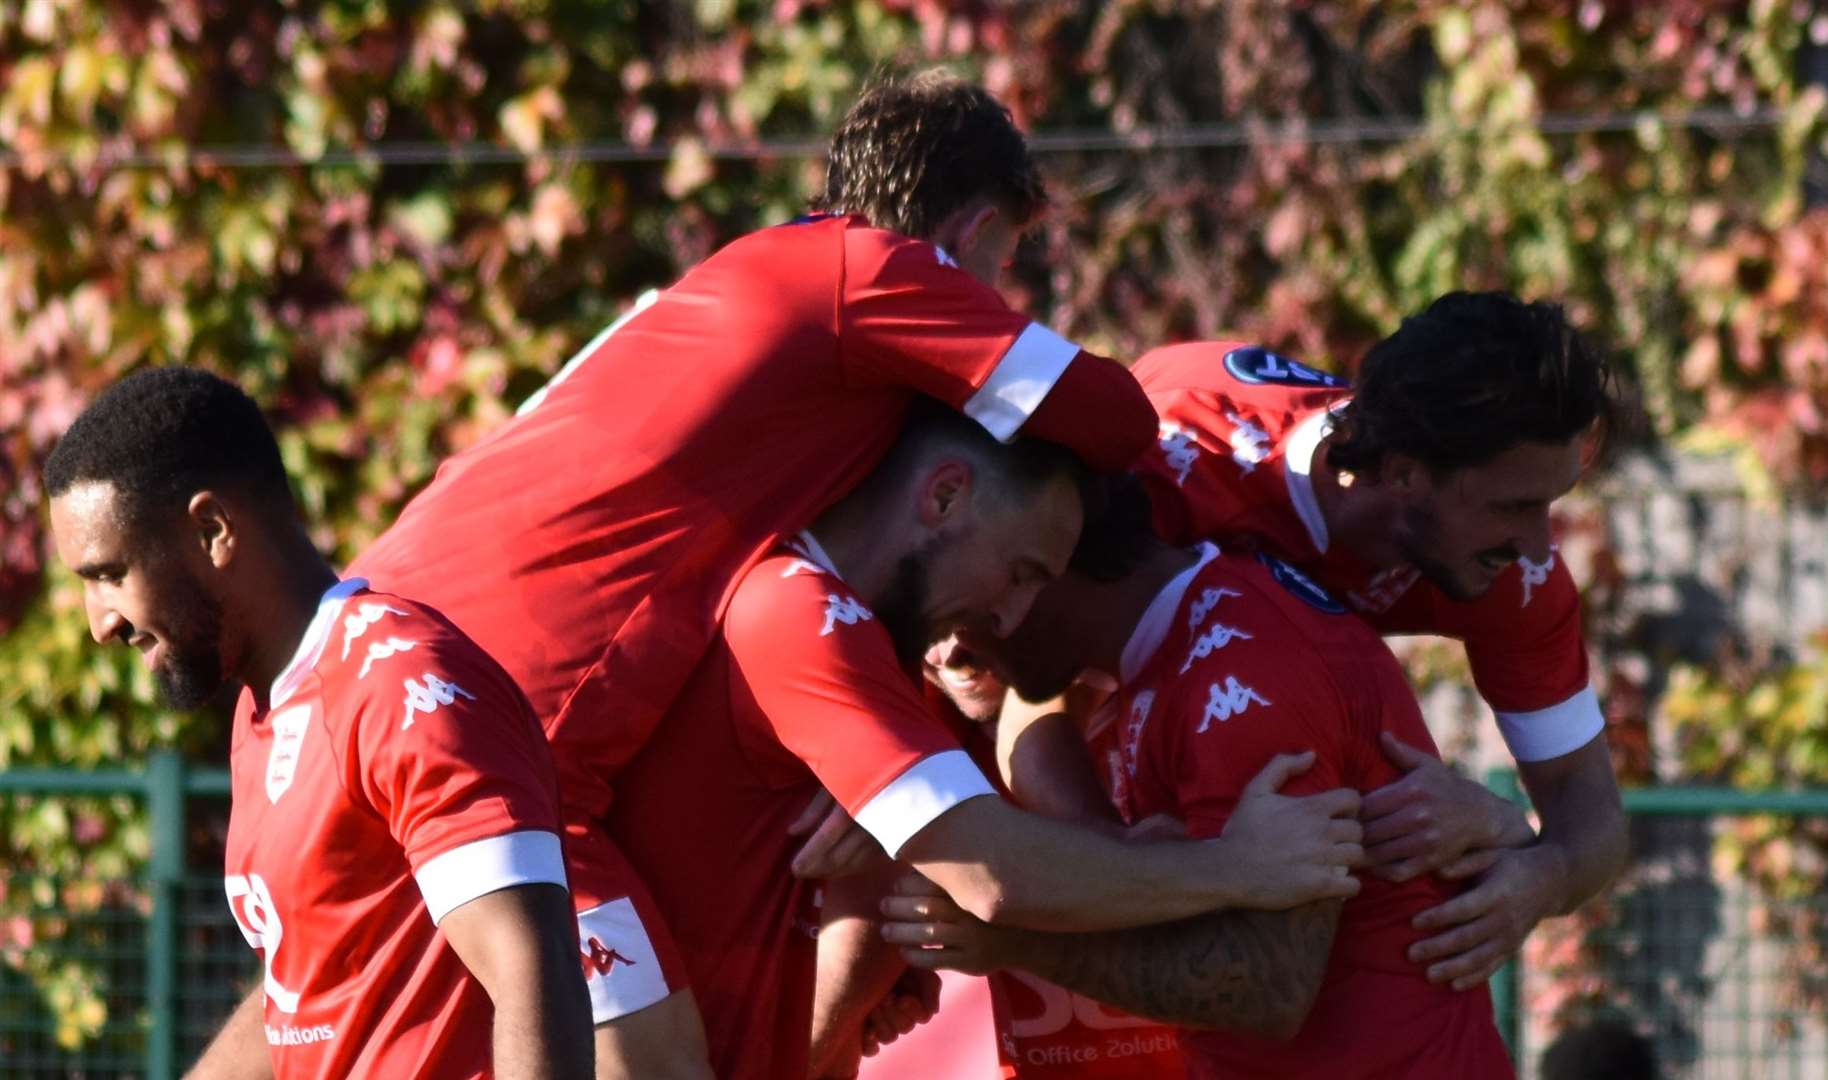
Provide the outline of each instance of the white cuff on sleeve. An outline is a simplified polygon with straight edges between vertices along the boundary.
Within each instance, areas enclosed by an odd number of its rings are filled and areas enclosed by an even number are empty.
[[[1001,358],[987,380],[964,405],[963,412],[1000,441],[1009,442],[1027,421],[1080,350],[1079,346],[1037,323],[1030,323]]]
[[[1513,712],[1495,711],[1496,719],[1503,737],[1514,758],[1520,762],[1544,761],[1564,755],[1584,746],[1603,730],[1605,723],[1596,692],[1589,686],[1558,704],[1530,712]]]
[[[487,893],[522,884],[548,883],[568,887],[560,840],[556,833],[540,830],[525,830],[474,841],[442,853],[425,862],[414,874],[434,924],[455,908]]]
[[[874,837],[891,857],[897,857],[905,842],[944,812],[969,799],[997,793],[964,750],[948,750],[923,758],[890,782],[854,815],[855,821]]]

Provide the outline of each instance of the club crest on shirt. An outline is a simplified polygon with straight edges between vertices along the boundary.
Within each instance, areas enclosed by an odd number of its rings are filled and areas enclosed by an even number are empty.
[[[265,779],[265,788],[270,803],[276,803],[292,784],[310,719],[311,705],[305,704],[283,709],[270,717],[273,742],[270,748]]]
[[[1258,346],[1249,346],[1230,350],[1222,361],[1227,371],[1241,381],[1252,384],[1327,388],[1347,386],[1345,380],[1331,374],[1287,358]]]
[[[1288,591],[1310,606],[1327,614],[1343,614],[1348,610],[1325,589],[1292,565],[1265,553],[1258,553],[1259,561],[1268,568],[1273,578]]]

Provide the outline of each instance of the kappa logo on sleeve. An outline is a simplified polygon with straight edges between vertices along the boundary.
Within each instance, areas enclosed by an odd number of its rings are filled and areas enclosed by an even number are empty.
[[[1550,555],[1543,563],[1536,563],[1525,556],[1520,556],[1518,562],[1522,575],[1522,595],[1520,607],[1528,607],[1533,597],[1533,588],[1546,584],[1555,565],[1555,552],[1558,548],[1552,546]]]
[[[421,676],[422,682],[409,679],[403,680],[405,716],[401,727],[402,731],[409,729],[413,724],[418,714],[431,714],[441,707],[451,705],[459,697],[468,700],[475,700],[475,696],[453,682],[446,681],[428,671]]]
[[[1210,656],[1213,652],[1222,649],[1236,639],[1251,640],[1254,636],[1239,629],[1215,621],[1193,644],[1180,670],[1180,674],[1186,674],[1195,662]]]
[[[1271,437],[1267,432],[1236,412],[1227,410],[1225,416],[1235,427],[1227,439],[1233,450],[1232,457],[1244,476],[1252,473],[1257,465],[1268,457],[1271,446]]]
[[[1191,435],[1176,425],[1164,423],[1161,427],[1158,442],[1168,468],[1174,472],[1177,486],[1184,486],[1202,451]]]
[[[415,641],[389,636],[385,641],[370,643],[362,665],[358,673],[358,680],[365,678],[376,661],[390,658],[398,653],[411,650],[419,643]]]
[[[1229,597],[1236,598],[1241,596],[1241,592],[1221,587],[1206,589],[1189,608],[1188,629],[1190,633],[1195,631],[1222,599]]]
[[[1267,706],[1273,704],[1262,697],[1253,689],[1240,683],[1235,676],[1227,676],[1223,684],[1213,682],[1209,689],[1209,697],[1201,723],[1195,733],[1205,733],[1214,720],[1224,722],[1245,711],[1250,705]]]
[[[359,638],[381,618],[389,614],[402,617],[408,616],[408,612],[379,603],[365,602],[358,605],[355,611],[344,618],[344,637],[341,659],[345,661],[349,658],[352,643]]]
[[[1224,358],[1223,363],[1228,372],[1243,382],[1259,385],[1274,385],[1319,388],[1347,387],[1346,381],[1336,376],[1282,356],[1259,346],[1250,346],[1231,350]]]
[[[1280,585],[1310,606],[1327,614],[1343,614],[1348,610],[1325,589],[1294,566],[1265,553],[1259,553],[1258,558]]]
[[[827,604],[824,614],[824,623],[820,633],[821,637],[830,635],[838,624],[853,625],[873,618],[872,613],[854,598],[831,593],[826,596]]]

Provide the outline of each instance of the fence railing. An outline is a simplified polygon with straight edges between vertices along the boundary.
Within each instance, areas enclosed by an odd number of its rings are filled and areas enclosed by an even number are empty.
[[[1784,954],[1797,921],[1828,934],[1828,896],[1766,897],[1741,880],[1716,875],[1711,860],[1720,823],[1754,815],[1828,817],[1828,789],[1750,791],[1719,787],[1688,786],[1626,789],[1622,803],[1632,825],[1633,867],[1608,895],[1605,922],[1589,930],[1582,952],[1625,1016],[1649,1031],[1665,1077],[1828,1077],[1828,1031],[1821,1008],[1783,990]],[[1551,975],[1518,959],[1499,971],[1491,985],[1497,1021],[1525,1077],[1534,1077],[1551,1014],[1563,995],[1550,986]],[[1485,777],[1489,788],[1521,805],[1527,801],[1512,769],[1493,769]],[[1782,914],[1807,916],[1789,921]]]
[[[41,944],[101,963],[119,1038],[113,1051],[81,1047],[31,1055],[5,1052],[10,1037],[26,1034],[0,1010],[0,1071],[8,1076],[117,1075],[162,1080],[177,1076],[238,996],[232,983],[253,977],[258,965],[235,933],[220,890],[220,866],[186,866],[187,800],[229,796],[227,770],[190,767],[174,752],[152,754],[143,770],[14,769],[0,772],[0,796],[132,796],[145,800],[151,825],[151,858],[140,880],[146,906],[114,913],[106,948],[83,955],[65,940]],[[1747,967],[1749,925],[1738,938],[1719,914],[1747,900],[1722,892],[1738,883],[1711,881],[1708,856],[1716,819],[1756,814],[1828,816],[1828,790],[1750,792],[1719,788],[1682,787],[1628,790],[1623,798],[1636,833],[1654,832],[1654,822],[1679,819],[1702,824],[1673,839],[1652,836],[1633,853],[1638,860],[1669,860],[1702,884],[1703,917],[1684,921],[1660,895],[1626,910],[1611,935],[1629,946],[1617,952],[1648,985],[1674,982],[1676,990],[1644,995],[1662,1056],[1674,1059],[1666,1075],[1778,1076],[1777,1053],[1795,1076],[1828,1077],[1828,1037],[1806,1007],[1729,984],[1727,994],[1737,1002],[1726,1019],[1743,1025],[1758,1020],[1793,1032],[1778,1051],[1766,1040],[1733,1036],[1724,1055],[1707,1047],[1708,1032],[1724,1024],[1706,1013],[1723,975],[1704,970],[1707,949],[1725,943],[1737,973],[1724,981],[1748,982],[1759,974]],[[1528,1076],[1543,1047],[1533,1044],[1531,987],[1543,977],[1514,962],[1495,976],[1492,986],[1498,1023]],[[1493,770],[1486,779],[1491,788],[1520,803],[1524,796],[1511,770]],[[36,988],[0,969],[0,1007],[9,994],[37,994]],[[1804,898],[1821,906],[1828,924],[1828,898]],[[232,944],[232,951],[210,949],[204,941]]]

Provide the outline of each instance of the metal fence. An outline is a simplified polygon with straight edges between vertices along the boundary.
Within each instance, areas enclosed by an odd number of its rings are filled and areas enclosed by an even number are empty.
[[[0,772],[0,797],[128,794],[146,800],[152,828],[151,858],[142,878],[100,904],[65,905],[66,888],[122,885],[7,875],[5,897],[59,923],[57,934],[34,944],[40,961],[94,975],[108,1013],[99,1030],[70,1047],[57,1039],[59,1004],[21,971],[0,963],[0,1078],[173,1077],[191,1062],[257,975],[257,964],[234,926],[223,897],[219,866],[186,866],[187,804],[191,799],[227,799],[229,778],[221,769],[189,769],[176,754],[156,754],[144,771],[83,772],[25,769]],[[1784,1077],[1828,1080],[1828,1038],[1820,1012],[1789,996],[1785,962],[1799,913],[1817,916],[1811,926],[1828,924],[1828,899],[1815,895],[1775,901],[1711,872],[1714,833],[1722,820],[1756,814],[1828,816],[1828,790],[1761,793],[1691,787],[1627,791],[1624,801],[1633,820],[1635,865],[1629,881],[1607,901],[1608,918],[1584,934],[1581,948],[1595,960],[1608,995],[1655,1045],[1666,1077],[1676,1080]],[[1528,964],[1527,960],[1504,969],[1492,984],[1499,1022],[1526,1077],[1535,1077],[1556,1018],[1555,975]],[[1522,799],[1514,773],[1498,769],[1487,781],[1511,798]]]

